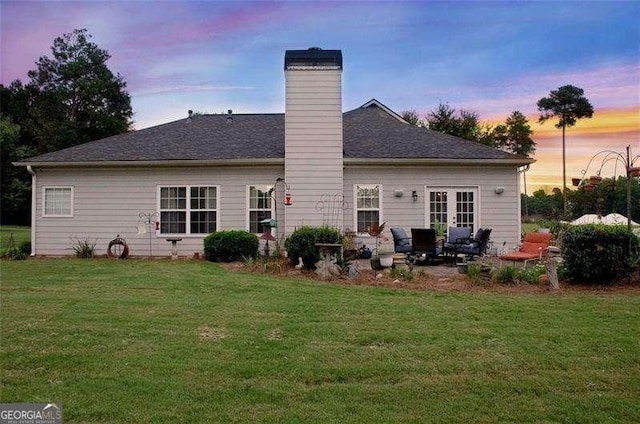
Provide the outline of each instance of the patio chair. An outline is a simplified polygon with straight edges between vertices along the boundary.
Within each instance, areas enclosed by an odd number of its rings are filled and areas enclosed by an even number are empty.
[[[486,229],[480,228],[472,238],[466,244],[462,245],[455,245],[454,247],[456,255],[461,253],[467,255],[471,259],[475,256],[483,256],[486,252],[488,245],[489,240],[492,229]]]
[[[396,227],[390,229],[394,240],[394,251],[397,253],[408,253],[412,252],[413,248],[410,237],[408,236],[403,228]]]
[[[471,227],[449,227],[448,232],[448,238],[444,241],[443,248],[444,255],[454,259],[458,253],[458,249],[470,243],[471,239]]]
[[[523,262],[525,269],[528,262],[542,260],[547,254],[549,249],[549,245],[552,235],[551,233],[543,233],[535,232],[526,234],[520,247],[517,251],[501,255],[499,257],[502,267],[502,261],[505,260],[514,262]]]

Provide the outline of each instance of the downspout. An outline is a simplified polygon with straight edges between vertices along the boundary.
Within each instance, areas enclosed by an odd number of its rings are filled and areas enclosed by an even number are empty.
[[[31,215],[31,255],[33,258],[36,254],[36,214],[37,186],[37,180],[35,172],[29,164],[26,169],[32,177],[32,197],[31,202],[32,206]]]
[[[530,169],[530,164],[527,164],[517,169],[518,179],[518,199],[517,203],[518,207],[517,209],[518,211],[518,240],[522,232],[522,217],[521,219],[522,212],[521,201],[520,178],[519,180],[520,174],[524,174],[526,172]]]

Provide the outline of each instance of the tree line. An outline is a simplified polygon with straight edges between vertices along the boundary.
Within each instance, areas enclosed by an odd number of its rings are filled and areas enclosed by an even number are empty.
[[[86,29],[76,29],[71,33],[55,39],[51,48],[51,57],[43,56],[37,60],[35,69],[29,71],[26,84],[17,78],[7,86],[0,85],[0,167],[1,219],[3,224],[30,224],[30,176],[23,167],[15,167],[11,163],[33,156],[58,150],[131,130],[133,113],[130,96],[126,89],[126,83],[119,74],[113,74],[106,64],[110,57],[109,53],[90,41],[91,36]]]
[[[588,189],[584,185],[574,190],[566,191],[567,205],[567,212],[564,211],[564,197],[561,188],[554,188],[552,192],[548,193],[541,189],[528,196],[521,193],[521,207],[523,217],[530,219],[537,217],[560,220],[573,220],[585,214],[598,214],[603,216],[615,212],[629,217],[636,222],[640,222],[640,183],[636,177],[628,179],[624,176],[605,178],[595,187]],[[627,213],[627,184],[631,184],[631,213]]]

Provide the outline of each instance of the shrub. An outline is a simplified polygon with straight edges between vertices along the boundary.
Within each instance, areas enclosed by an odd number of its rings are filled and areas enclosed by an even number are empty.
[[[586,225],[580,225],[565,229],[563,236],[562,250],[563,266],[571,281],[578,282],[603,283],[611,283],[618,279],[631,273],[638,254],[638,237],[628,233],[626,226]]]
[[[546,269],[544,265],[538,264],[532,267],[528,268],[517,269],[515,279],[519,282],[534,283],[538,283],[540,280],[540,276],[546,273]]]
[[[409,281],[413,280],[414,276],[413,272],[409,269],[403,268],[392,268],[390,274],[391,278],[401,278],[407,281]]]
[[[25,256],[29,256],[31,253],[31,242],[29,241],[25,241],[21,243],[18,249],[20,253],[24,254]]]
[[[315,268],[315,264],[320,258],[319,249],[315,243],[340,243],[342,239],[340,233],[337,229],[328,227],[312,227],[304,226],[294,231],[285,241],[285,248],[292,263],[297,264],[300,257],[306,269],[311,269]]]
[[[515,267],[511,266],[507,266],[502,268],[497,272],[495,277],[497,282],[503,284],[512,284],[516,282],[516,275],[518,271]]]
[[[258,253],[259,241],[255,235],[246,231],[236,230],[228,230],[213,233],[204,238],[204,255],[207,260],[215,262],[229,262],[243,260],[256,257]]]
[[[94,257],[95,251],[96,242],[95,241],[92,243],[87,239],[82,240],[74,237],[72,247],[74,251],[76,257],[80,258],[89,259]]]

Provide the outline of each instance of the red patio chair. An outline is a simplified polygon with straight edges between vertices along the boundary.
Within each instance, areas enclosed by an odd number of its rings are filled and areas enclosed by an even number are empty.
[[[523,262],[526,269],[527,262],[541,260],[547,255],[552,235],[551,233],[541,233],[537,232],[526,234],[522,244],[518,251],[505,254],[499,256],[502,266],[502,261],[505,260],[516,262]]]

